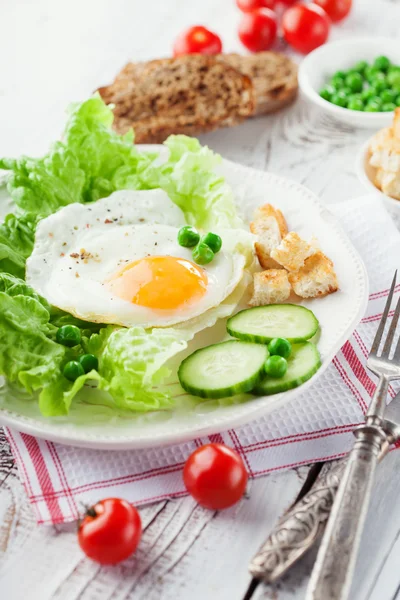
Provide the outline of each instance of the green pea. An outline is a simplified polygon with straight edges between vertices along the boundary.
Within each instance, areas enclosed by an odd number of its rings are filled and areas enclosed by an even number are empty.
[[[82,365],[77,361],[69,361],[64,367],[63,371],[63,375],[69,380],[71,381],[75,381],[78,377],[84,374],[84,369]]]
[[[348,109],[358,111],[363,111],[364,109],[364,104],[362,100],[360,99],[354,99],[350,100],[347,106]]]
[[[364,77],[368,80],[366,81],[370,81],[381,71],[375,67],[371,66],[370,66],[368,67],[367,67],[364,73]]]
[[[361,73],[362,75],[368,67],[369,66],[367,62],[365,61],[360,61],[353,67],[354,71]]]
[[[98,361],[97,357],[92,354],[84,354],[79,357],[79,362],[83,368],[85,373],[87,373],[91,371],[92,370],[98,370]]]
[[[383,103],[387,103],[394,102],[396,98],[396,94],[393,90],[387,89],[386,89],[381,92],[380,97]]]
[[[268,349],[271,355],[276,355],[281,356],[284,358],[289,358],[291,351],[291,345],[289,341],[285,338],[275,338],[270,341],[268,345]]]
[[[81,334],[80,330],[77,326],[73,325],[64,325],[57,330],[56,336],[56,340],[58,343],[68,347],[72,347],[78,345],[81,341]]]
[[[187,247],[194,247],[198,243],[200,239],[200,235],[194,227],[190,226],[183,226],[178,232],[178,242],[180,246]]]
[[[391,65],[388,70],[388,74],[395,73],[400,73],[400,66],[396,65]]]
[[[390,86],[395,90],[400,91],[400,72],[396,72],[389,73],[387,77],[387,81]]]
[[[381,110],[381,104],[380,100],[379,102],[373,99],[371,99],[366,105],[364,109],[367,112],[380,112]]]
[[[333,77],[341,77],[339,78],[345,79],[345,78],[347,74],[346,72],[342,70],[338,70],[338,71],[334,73]]]
[[[215,254],[219,252],[222,246],[222,240],[220,236],[211,232],[208,232],[202,239],[202,243],[206,244],[214,253]]]
[[[356,73],[351,73],[346,76],[346,86],[348,86],[352,92],[361,92],[361,91],[363,87],[363,80],[362,76],[358,73],[354,72]]]
[[[380,56],[375,59],[373,66],[381,70],[385,71],[390,67],[391,63],[388,57],[384,56]]]
[[[345,84],[345,77],[343,77],[335,75],[336,76],[333,76],[330,82],[330,83],[334,88],[338,90],[342,88]]]
[[[338,92],[332,96],[331,101],[334,104],[341,107],[346,107],[348,102],[347,95],[342,91]]]
[[[201,241],[193,250],[192,255],[195,262],[200,265],[204,265],[210,263],[214,257],[214,253],[208,245]]]
[[[326,87],[321,89],[319,95],[325,100],[329,101],[331,100],[332,94],[328,88],[328,86]]]
[[[375,96],[374,90],[372,88],[368,87],[361,92],[361,99],[366,102],[367,102]]]
[[[371,82],[371,87],[375,92],[376,94],[380,94],[383,90],[387,88],[387,83],[384,79],[376,78]]]
[[[400,107],[400,94],[396,99],[396,100],[395,102],[397,107]]]
[[[265,370],[268,375],[273,378],[280,378],[284,376],[287,370],[287,363],[286,359],[281,356],[273,355],[268,357],[265,363]]]
[[[395,110],[396,108],[396,104],[392,102],[388,102],[390,103],[384,103],[381,110],[384,112],[391,112]]]

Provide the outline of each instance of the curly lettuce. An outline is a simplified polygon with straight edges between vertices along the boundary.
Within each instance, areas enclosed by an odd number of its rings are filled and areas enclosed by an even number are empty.
[[[194,139],[179,135],[170,137],[165,144],[168,150],[168,158],[163,162],[157,154],[141,152],[135,147],[133,131],[121,137],[112,130],[113,111],[96,95],[85,102],[71,106],[62,139],[54,144],[45,156],[38,158],[0,159],[0,168],[9,171],[8,189],[16,208],[16,214],[8,215],[0,227],[0,375],[4,375],[11,384],[37,398],[42,414],[48,417],[68,414],[72,401],[84,397],[85,384],[94,385],[107,394],[107,405],[117,410],[145,412],[172,408],[174,402],[167,387],[161,385],[169,374],[166,363],[185,348],[196,332],[215,323],[217,318],[231,314],[244,288],[240,285],[225,302],[196,319],[174,328],[146,330],[140,327],[128,328],[87,323],[52,306],[24,282],[26,260],[32,252],[36,225],[39,221],[71,203],[93,202],[118,190],[162,188],[183,211],[187,222],[201,229],[215,229],[242,226],[236,213],[232,192],[222,177],[215,172],[221,158]],[[87,373],[71,383],[61,374],[66,361],[77,359],[82,352],[94,353],[99,359],[99,370]],[[55,340],[58,327],[71,323],[81,328],[82,344],[72,349],[60,345]]]

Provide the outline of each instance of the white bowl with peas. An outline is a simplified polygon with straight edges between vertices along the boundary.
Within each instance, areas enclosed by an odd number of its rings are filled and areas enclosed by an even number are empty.
[[[299,85],[302,92],[314,105],[341,122],[358,127],[376,129],[391,125],[394,109],[400,105],[400,44],[398,40],[380,37],[366,37],[337,41],[324,45],[315,50],[304,59],[299,70]]]

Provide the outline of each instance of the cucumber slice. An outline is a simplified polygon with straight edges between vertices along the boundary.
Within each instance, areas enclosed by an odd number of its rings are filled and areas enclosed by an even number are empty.
[[[207,398],[221,398],[250,391],[265,376],[264,364],[269,355],[267,347],[262,345],[233,340],[209,346],[196,351],[184,360],[181,364],[178,371],[178,377],[184,390],[196,396]]]
[[[246,341],[264,343],[270,342],[273,338],[280,337],[286,338],[291,342],[297,342],[309,339],[315,335],[319,327],[319,323],[312,311],[300,305],[288,304],[278,304],[251,308],[243,310],[227,320],[227,331],[232,336]]]
[[[299,386],[306,381],[311,378],[321,365],[320,357],[317,347],[312,342],[303,342],[292,346],[292,352],[290,356],[287,360],[288,364],[288,368],[286,373],[283,377],[278,379],[269,377],[265,378],[253,389],[253,393],[259,395],[271,395],[289,390]]]

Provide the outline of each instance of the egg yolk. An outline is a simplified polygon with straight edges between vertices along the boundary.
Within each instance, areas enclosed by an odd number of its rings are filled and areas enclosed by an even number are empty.
[[[206,293],[208,278],[204,270],[188,260],[171,256],[151,256],[127,264],[108,281],[108,286],[114,294],[122,299],[138,305],[154,309],[178,309],[185,305],[195,303]]]

